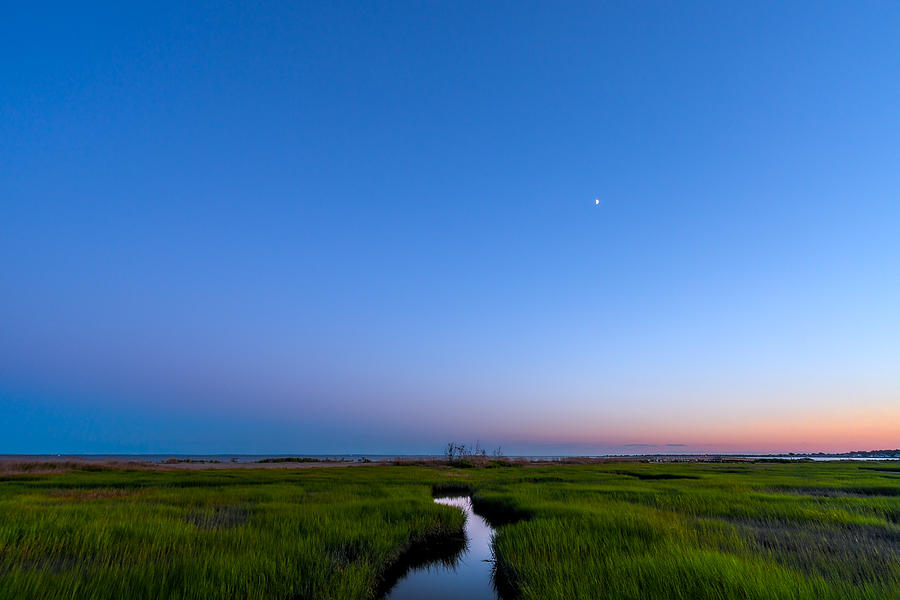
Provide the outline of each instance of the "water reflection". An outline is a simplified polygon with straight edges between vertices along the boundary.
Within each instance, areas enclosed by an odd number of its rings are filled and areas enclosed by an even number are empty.
[[[446,554],[412,570],[395,585],[386,596],[386,600],[454,599],[483,600],[499,600],[492,579],[493,562],[491,542],[494,531],[483,518],[474,514],[470,497],[453,497],[449,498],[436,498],[435,502],[459,508],[466,514],[465,532],[466,536],[465,546],[450,554]]]

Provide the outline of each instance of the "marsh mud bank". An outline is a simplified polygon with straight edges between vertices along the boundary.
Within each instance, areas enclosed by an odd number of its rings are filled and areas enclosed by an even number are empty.
[[[429,548],[428,552],[415,557],[415,562],[408,562],[402,574],[395,575],[390,587],[383,596],[385,600],[416,600],[424,598],[439,600],[499,600],[507,596],[503,582],[495,583],[495,572],[492,543],[495,530],[491,525],[511,522],[518,519],[495,509],[496,515],[483,515],[479,509],[481,504],[471,496],[470,490],[452,490],[466,495],[440,495],[443,491],[436,490],[435,502],[460,509],[466,516],[464,537],[453,540],[446,540],[438,547]],[[447,489],[444,494],[452,491]]]

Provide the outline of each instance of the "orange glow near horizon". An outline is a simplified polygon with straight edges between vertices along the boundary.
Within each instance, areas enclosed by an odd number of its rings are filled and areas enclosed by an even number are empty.
[[[831,407],[817,411],[799,411],[788,416],[760,414],[742,419],[716,419],[716,415],[703,415],[693,422],[687,424],[682,416],[679,420],[662,418],[640,421],[641,425],[635,426],[636,421],[620,418],[591,430],[570,431],[561,422],[542,435],[527,438],[529,443],[567,445],[582,447],[635,447],[635,454],[643,453],[640,448],[653,448],[647,452],[669,451],[674,453],[699,451],[740,453],[747,452],[777,453],[782,452],[843,452],[900,448],[900,404],[881,403],[862,406]]]

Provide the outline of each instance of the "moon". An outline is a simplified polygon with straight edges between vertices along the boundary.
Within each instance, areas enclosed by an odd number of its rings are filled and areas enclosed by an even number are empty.
[[[595,205],[599,205],[600,204],[600,200],[597,198],[595,198]]]

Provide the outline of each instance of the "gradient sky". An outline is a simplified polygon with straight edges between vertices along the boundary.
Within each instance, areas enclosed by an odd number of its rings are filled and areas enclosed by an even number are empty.
[[[900,446],[900,4],[893,2],[712,2],[609,2],[189,3],[9,4],[0,23],[0,453],[221,452],[268,453],[435,453],[450,439],[502,446],[510,453],[850,450]]]

